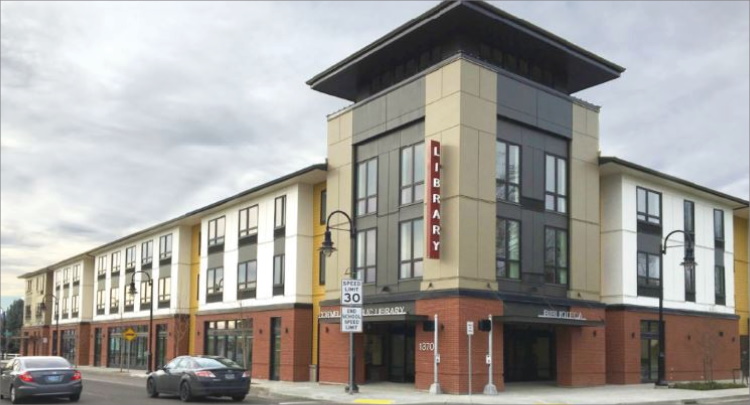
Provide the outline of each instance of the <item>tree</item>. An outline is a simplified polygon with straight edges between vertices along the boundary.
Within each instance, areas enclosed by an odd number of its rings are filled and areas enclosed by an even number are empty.
[[[4,325],[4,329],[7,333],[3,337],[5,339],[5,353],[17,353],[20,351],[19,338],[21,335],[21,331],[23,324],[23,317],[24,301],[21,299],[16,299],[9,307],[5,313]]]

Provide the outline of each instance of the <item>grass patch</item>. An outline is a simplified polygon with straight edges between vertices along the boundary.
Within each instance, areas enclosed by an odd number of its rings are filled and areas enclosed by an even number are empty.
[[[671,388],[683,389],[698,390],[714,390],[727,389],[742,388],[746,388],[746,385],[742,384],[730,383],[725,383],[713,381],[707,381],[703,382],[676,383]]]

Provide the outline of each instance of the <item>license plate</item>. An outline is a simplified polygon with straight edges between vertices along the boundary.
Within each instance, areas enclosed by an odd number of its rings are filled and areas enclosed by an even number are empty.
[[[228,381],[229,380],[235,379],[235,375],[233,374],[226,374],[225,377]]]
[[[46,379],[47,382],[56,383],[61,382],[62,378],[61,374],[56,376],[47,376]]]

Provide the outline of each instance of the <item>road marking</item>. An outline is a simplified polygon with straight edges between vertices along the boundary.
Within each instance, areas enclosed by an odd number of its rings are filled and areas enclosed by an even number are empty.
[[[354,403],[365,404],[393,404],[394,402],[393,400],[389,400],[371,399],[357,399],[353,401]]]
[[[312,404],[316,404],[319,402],[313,401],[303,401],[301,402],[284,402],[277,404],[280,405],[297,405]]]

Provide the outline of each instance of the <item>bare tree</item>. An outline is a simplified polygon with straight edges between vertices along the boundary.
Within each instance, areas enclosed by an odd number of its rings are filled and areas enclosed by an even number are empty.
[[[713,362],[715,357],[718,344],[719,344],[717,336],[715,331],[706,331],[699,336],[698,343],[701,349],[703,365],[703,375],[705,381],[713,382]]]

